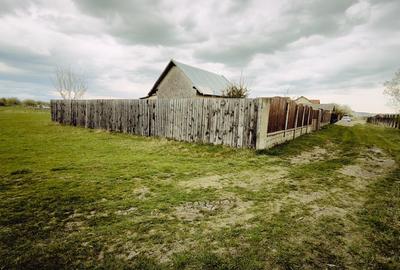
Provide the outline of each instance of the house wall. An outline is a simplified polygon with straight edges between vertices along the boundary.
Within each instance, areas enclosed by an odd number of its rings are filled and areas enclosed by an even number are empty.
[[[163,99],[164,98],[191,98],[196,97],[197,94],[195,89],[194,89],[191,81],[187,77],[180,69],[175,66],[173,66],[165,77],[159,85],[156,94],[157,98]]]

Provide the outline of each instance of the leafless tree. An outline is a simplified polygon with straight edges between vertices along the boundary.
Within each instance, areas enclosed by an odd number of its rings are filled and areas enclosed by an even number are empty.
[[[81,73],[75,71],[71,68],[67,68],[57,67],[55,71],[55,76],[53,79],[53,83],[55,88],[59,93],[63,99],[73,99],[71,100],[81,99],[87,90],[88,88],[87,78]]]
[[[243,98],[247,97],[250,93],[250,91],[246,85],[245,81],[243,78],[242,73],[239,81],[237,84],[236,82],[232,83],[225,89],[224,90],[222,94],[224,97],[235,98]]]
[[[390,99],[393,106],[400,111],[400,68],[395,74],[391,81],[386,81],[384,84],[385,89],[384,92],[385,95],[389,96]]]

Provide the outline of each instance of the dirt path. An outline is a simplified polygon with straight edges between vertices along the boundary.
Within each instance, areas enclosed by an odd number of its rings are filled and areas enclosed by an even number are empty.
[[[354,120],[353,120],[349,122],[341,120],[334,124],[341,126],[347,126],[351,127],[355,125],[359,124],[363,125],[366,124],[366,120],[358,119]]]

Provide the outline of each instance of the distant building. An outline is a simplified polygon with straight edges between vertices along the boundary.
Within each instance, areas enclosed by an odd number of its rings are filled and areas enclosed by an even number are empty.
[[[335,104],[331,103],[327,103],[329,104],[325,104],[313,105],[314,108],[317,108],[325,110],[332,112],[335,111]]]
[[[316,99],[309,99],[303,96],[300,97],[294,100],[297,104],[302,104],[309,105],[320,104],[320,100]]]
[[[231,83],[223,76],[178,62],[174,60],[171,60],[153,86],[148,94],[145,98],[153,99],[160,98],[158,99],[167,98],[182,98],[205,97],[219,97],[223,96],[223,92]]]
[[[335,111],[335,104],[330,103],[326,104],[321,104],[319,99],[309,99],[303,96],[300,97],[294,100],[297,104],[302,104],[311,106],[315,109],[321,109],[326,110],[331,112]]]

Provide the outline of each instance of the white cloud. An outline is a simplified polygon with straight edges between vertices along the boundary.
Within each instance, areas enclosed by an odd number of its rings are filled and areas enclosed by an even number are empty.
[[[275,1],[231,1],[223,0],[195,1],[181,0],[172,2],[153,0],[148,2],[104,1],[82,0],[78,1],[66,0],[46,1],[42,0],[4,1],[4,8],[0,13],[0,95],[47,99],[57,97],[51,86],[50,79],[56,65],[68,65],[84,71],[91,85],[86,98],[135,98],[145,96],[171,57],[224,75],[233,80],[238,80],[242,71],[252,90],[252,96],[283,95],[288,89],[291,95],[305,95],[325,101],[349,104],[357,111],[390,112],[382,92],[382,82],[388,80],[399,66],[400,28],[398,17],[400,5],[397,1],[345,0],[327,2],[320,0],[301,2],[290,0],[281,2]]]

